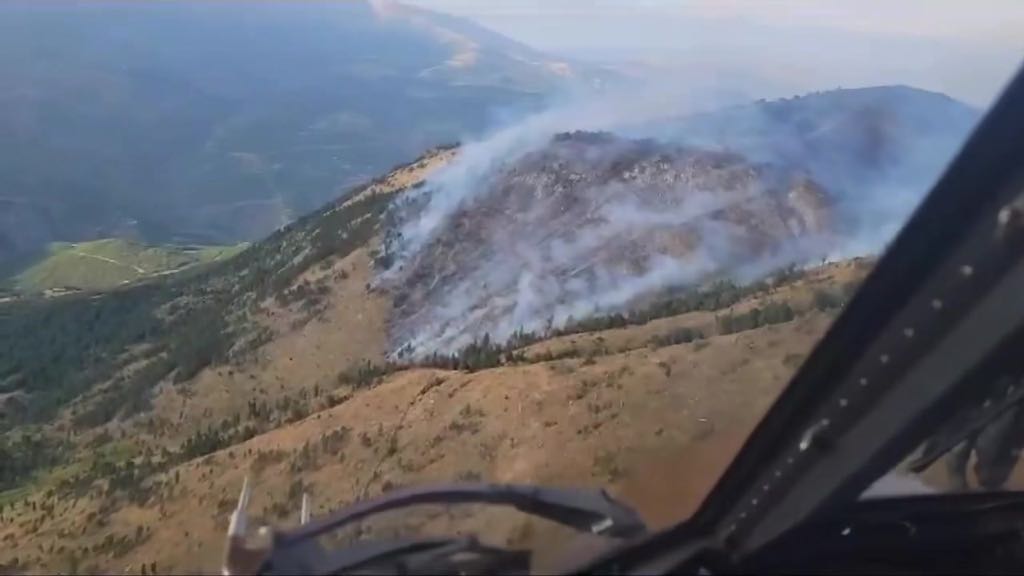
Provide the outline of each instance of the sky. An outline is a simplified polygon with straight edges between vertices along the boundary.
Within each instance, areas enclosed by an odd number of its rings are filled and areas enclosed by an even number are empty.
[[[717,82],[723,86],[768,97],[828,88],[899,83],[944,92],[981,107],[990,103],[1024,57],[1024,0],[487,0],[404,0],[404,3],[463,16],[535,48],[565,57],[600,62],[675,77]]]

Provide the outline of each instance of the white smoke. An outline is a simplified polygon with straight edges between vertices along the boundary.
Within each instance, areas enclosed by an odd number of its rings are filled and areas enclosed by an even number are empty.
[[[669,287],[689,285],[723,274],[745,282],[783,266],[876,252],[893,235],[936,174],[925,175],[893,184],[881,180],[856,191],[859,202],[838,198],[844,217],[857,222],[844,231],[843,241],[806,234],[752,260],[742,248],[743,231],[706,216],[723,208],[756,202],[763,194],[759,188],[724,191],[701,187],[701,182],[678,182],[688,189],[684,202],[662,207],[634,201],[630,192],[617,183],[593,186],[585,192],[594,209],[592,214],[551,214],[554,207],[545,203],[543,190],[537,190],[523,210],[502,217],[518,221],[518,225],[483,231],[484,237],[470,240],[479,243],[475,266],[417,280],[426,283],[427,301],[396,322],[392,335],[394,347],[416,355],[453,352],[486,334],[500,342],[519,330],[539,331],[597,314],[616,311],[642,297]],[[393,287],[410,280],[406,275],[438,236],[447,230],[454,215],[494,191],[495,178],[521,158],[547,145],[554,134],[578,130],[624,132],[637,137],[638,128],[659,136],[659,122],[708,109],[710,104],[676,91],[657,90],[641,94],[617,92],[581,99],[575,97],[463,147],[454,163],[438,171],[411,199],[420,203],[414,217],[402,222],[394,264],[378,281]],[[682,226],[694,231],[701,241],[680,254],[651,249],[635,267],[609,264],[601,248],[657,238],[660,231],[677,232]],[[778,141],[756,142],[756,146],[777,145],[788,159],[803,152],[782,138]],[[531,227],[531,222],[545,222],[542,229]]]
[[[510,164],[520,157],[545,145],[554,134],[576,130],[595,131],[613,131],[624,126],[643,124],[674,115],[701,111],[710,106],[709,102],[689,97],[680,89],[663,89],[639,92],[621,89],[609,91],[599,96],[567,95],[546,110],[515,122],[484,137],[464,145],[455,161],[437,172],[418,193],[429,194],[428,204],[416,220],[406,223],[403,229],[407,254],[415,254],[462,204],[486,191],[488,180],[499,166]]]

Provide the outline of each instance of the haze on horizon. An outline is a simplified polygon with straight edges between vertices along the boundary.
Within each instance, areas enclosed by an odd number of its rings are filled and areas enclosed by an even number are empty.
[[[754,0],[486,0],[406,0],[402,3],[465,17],[533,47],[562,56],[610,64],[642,75],[667,77],[741,97],[771,97],[841,86],[905,84],[945,93],[979,107],[988,106],[1024,57],[1024,2],[1005,0],[962,2],[955,0],[833,0],[826,2],[803,0],[758,1]]]

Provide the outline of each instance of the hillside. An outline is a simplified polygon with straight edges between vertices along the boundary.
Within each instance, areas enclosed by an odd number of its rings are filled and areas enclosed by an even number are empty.
[[[53,241],[79,242],[108,237],[135,237],[152,244],[231,244],[260,237],[333,198],[346,188],[417,156],[424,148],[482,133],[500,115],[535,109],[547,93],[574,82],[589,82],[584,68],[567,77],[551,58],[456,18],[422,10],[383,11],[366,1],[312,2],[296,5],[267,2],[216,2],[207,4],[96,2],[38,2],[19,0],[0,4],[0,173],[0,267],[14,257],[39,251]]]
[[[85,453],[37,478],[30,491],[6,492],[9,519],[0,524],[0,539],[31,542],[17,561],[34,569],[122,570],[155,563],[159,571],[215,572],[219,560],[221,535],[243,474],[252,474],[257,488],[252,507],[261,520],[293,523],[302,491],[312,494],[317,511],[407,484],[457,478],[562,484],[607,485],[640,508],[657,525],[692,508],[815,339],[820,336],[842,296],[838,288],[858,279],[868,267],[855,263],[828,267],[745,297],[718,311],[684,313],[633,326],[562,336],[524,348],[525,360],[478,370],[394,369],[379,376],[345,378],[355,371],[313,366],[332,360],[331,342],[314,340],[315,322],[267,346],[256,361],[207,371],[186,388],[166,387],[154,399],[152,411],[103,430],[80,431],[76,443],[106,448]],[[544,547],[565,534],[513,514],[486,513],[473,518],[429,512],[371,522],[363,534],[474,528],[495,541]],[[721,313],[744,319],[754,307],[785,303],[790,312],[758,326],[732,327]],[[325,315],[335,335],[367,329],[339,311],[343,297],[333,301]],[[292,364],[290,337],[326,345]],[[355,273],[368,261],[357,251],[339,264]],[[16,549],[12,546],[0,559],[10,567]],[[678,476],[650,476],[651,465]],[[667,456],[693,464],[680,469]],[[373,298],[358,289],[347,297]],[[283,372],[301,364],[306,372]],[[125,468],[126,457],[135,459],[131,470]],[[76,501],[57,494],[78,493]]]
[[[609,485],[631,499],[657,523],[693,505],[736,446],[868,267],[861,263],[833,265],[807,274],[793,272],[742,289],[728,283],[680,293],[627,316],[601,317],[510,344],[463,351],[456,366],[386,365],[389,300],[371,285],[375,243],[323,244],[325,238],[384,214],[371,208],[452,160],[452,152],[441,149],[301,221],[196,279],[167,281],[175,289],[156,295],[142,286],[121,291],[119,301],[163,302],[165,311],[197,298],[207,299],[201,332],[174,321],[166,330],[187,332],[168,344],[144,332],[135,352],[110,368],[110,381],[74,399],[38,428],[16,427],[3,450],[27,469],[8,471],[0,540],[32,543],[5,549],[0,562],[13,570],[138,570],[141,562],[162,571],[216,571],[224,522],[241,478],[248,471],[259,482],[254,504],[260,518],[279,522],[294,517],[296,497],[311,492],[318,510],[408,483],[452,478]],[[426,513],[369,524],[364,531],[477,529],[498,540],[541,546],[560,533],[511,515],[467,517]],[[666,501],[669,486],[652,486],[631,472],[661,461],[667,453],[706,459],[704,471],[684,477],[689,487]],[[186,372],[181,342],[200,337],[196,346],[211,346],[224,337],[227,350]],[[8,407],[30,405],[45,390],[6,393]],[[550,447],[572,443],[573,457],[550,459]],[[219,303],[228,305],[222,329],[210,314]],[[64,306],[83,305],[73,296],[60,300]]]
[[[624,311],[657,291],[720,277],[754,276],[788,264],[820,259],[831,251],[834,218],[830,193],[801,172],[751,163],[739,155],[617,137],[607,133],[576,132],[556,135],[548,143],[492,170],[457,209],[444,216],[444,224],[425,236],[420,223],[435,219],[439,200],[451,191],[442,176],[395,209],[396,226],[387,243],[389,269],[379,286],[393,294],[396,308],[391,328],[393,348],[416,356],[434,352],[450,353],[485,335],[502,342],[518,331],[536,332],[548,323],[560,328],[570,319]]]
[[[26,293],[60,290],[102,290],[160,275],[176,273],[195,265],[219,261],[233,256],[244,249],[245,245],[233,246],[199,246],[189,247],[167,246],[148,246],[122,239],[103,239],[89,242],[73,243],[55,243],[50,246],[46,257],[13,278],[12,287]]]
[[[227,259],[99,293],[0,302],[0,474],[0,569],[6,572],[216,572],[228,514],[246,473],[255,480],[254,522],[295,522],[303,492],[311,494],[317,512],[406,484],[461,479],[609,486],[659,526],[693,509],[739,444],[871,268],[871,258],[826,260],[822,251],[852,241],[835,199],[843,195],[796,166],[757,161],[738,153],[588,131],[538,137],[533,146],[512,151],[487,141],[463,148],[441,147],[354,189]],[[426,510],[365,523],[355,535],[474,530],[497,542],[532,545],[545,556],[565,533],[510,513]],[[640,289],[624,288],[654,262],[687,262],[702,254],[712,264],[689,276],[656,275]],[[562,290],[546,301],[544,290],[486,275],[504,268]],[[444,313],[469,337],[454,340],[421,320]],[[604,304],[552,313],[591,293]],[[534,304],[538,325],[519,321],[523,302]],[[406,345],[416,330],[434,336],[417,350]]]
[[[436,366],[386,364],[391,299],[372,284],[384,209],[395,193],[412,189],[455,156],[453,150],[437,150],[301,220],[227,261],[187,277],[172,277],[87,298],[72,295],[50,302],[23,301],[4,307],[4,368],[5,460],[18,465],[5,470],[0,539],[32,542],[30,547],[7,548],[0,562],[37,571],[87,567],[119,571],[143,561],[164,570],[215,570],[224,515],[245,469],[259,476],[258,507],[263,518],[284,518],[292,513],[291,499],[306,488],[321,508],[408,482],[455,477],[544,482],[623,483],[633,455],[681,449],[732,401],[713,394],[690,427],[672,425],[682,405],[663,404],[664,412],[648,414],[650,397],[687,389],[677,400],[689,406],[714,374],[693,370],[690,355],[725,375],[750,361],[733,334],[776,334],[792,344],[763,343],[770,349],[735,385],[745,386],[765,369],[759,362],[778,363],[762,394],[748,394],[751,405],[724,419],[746,427],[795,365],[802,340],[816,337],[864,267],[838,266],[807,277],[790,272],[775,283],[739,288],[726,283],[659,301],[627,317],[613,316],[500,345],[480,345],[462,352],[456,362],[435,358]],[[580,439],[579,455],[554,466],[544,448],[567,440]],[[532,528],[508,518],[492,525],[502,538],[531,538]],[[656,429],[629,426],[612,433],[615,422],[634,422],[640,415]],[[580,407],[565,414],[561,396]],[[448,521],[434,518],[426,529],[439,529]],[[677,388],[682,373],[693,383]],[[55,329],[64,340],[54,348]]]

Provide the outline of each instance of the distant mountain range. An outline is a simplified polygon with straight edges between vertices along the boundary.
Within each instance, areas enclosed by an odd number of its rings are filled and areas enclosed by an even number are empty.
[[[500,116],[537,108],[549,91],[598,77],[460,19],[423,10],[376,2],[182,2],[164,3],[15,1],[0,4],[0,241],[0,266],[56,240],[77,241],[107,236],[131,237],[148,242],[224,243],[257,238],[339,194],[346,187],[414,157],[429,146],[480,133]]]

